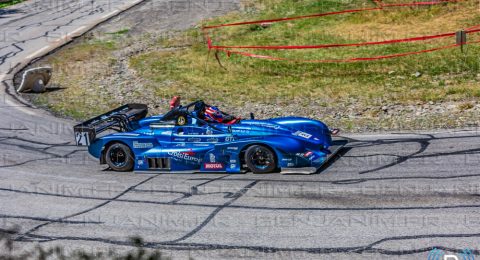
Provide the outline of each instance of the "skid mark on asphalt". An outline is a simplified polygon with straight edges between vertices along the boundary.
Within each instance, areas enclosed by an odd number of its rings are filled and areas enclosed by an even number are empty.
[[[218,180],[226,178],[229,175],[225,175],[223,176],[211,179],[208,180],[197,185],[191,187],[190,190],[192,190],[188,193],[183,194],[183,196],[174,200],[173,200],[170,202],[167,203],[172,204],[176,204],[182,200],[189,198],[195,195],[200,195],[198,191],[198,188],[205,185],[213,182]],[[207,195],[209,193],[204,193],[203,195]]]
[[[72,224],[84,224],[82,225],[89,224],[101,224],[104,222],[88,221],[79,221],[61,220],[53,219],[42,217],[34,217],[28,216],[12,215],[0,214],[0,219],[17,219],[32,220],[37,221],[57,223]]]
[[[441,180],[456,179],[467,178],[480,177],[480,174],[462,174],[464,175],[442,176],[423,176],[401,177],[383,177],[363,178],[359,178],[345,179],[330,181],[306,180],[293,180],[271,179],[247,178],[229,178],[228,181],[260,181],[268,183],[319,183],[339,185],[349,185],[362,183],[367,182],[379,181],[400,180],[415,180],[419,179],[434,180]],[[189,180],[204,180],[209,178],[195,178]]]
[[[75,149],[64,154],[59,154],[46,151],[53,148],[64,147],[77,147],[68,143],[70,142],[60,143],[49,143],[36,141],[18,137],[16,136],[6,136],[4,137],[0,137],[0,144],[4,146],[8,146],[22,149],[26,151],[31,152],[37,153],[43,155],[48,155],[48,157],[39,158],[26,160],[26,161],[9,164],[0,165],[0,168],[10,168],[24,165],[29,163],[49,160],[54,159],[67,159],[77,153],[85,151],[81,149]],[[18,144],[11,141],[19,141],[23,144]],[[37,147],[33,145],[46,146],[44,147]]]
[[[56,222],[68,220],[70,218],[78,216],[87,213],[105,206],[116,200],[122,196],[126,194],[137,187],[157,177],[159,175],[156,175],[148,178],[130,187],[111,199],[106,200],[106,201],[95,206],[79,212],[58,219],[54,222],[55,221],[49,221],[42,224],[34,227],[16,238],[17,241],[21,241],[24,237],[40,229],[41,228]]]
[[[268,253],[283,252],[304,252],[314,254],[354,253],[377,253],[385,255],[407,255],[428,252],[435,248],[449,252],[461,253],[465,248],[458,248],[439,246],[435,245],[409,250],[388,250],[374,247],[390,241],[402,241],[415,240],[429,238],[480,238],[480,233],[472,233],[470,234],[433,234],[409,236],[394,236],[385,238],[363,246],[341,247],[321,247],[299,248],[274,247],[264,246],[229,245],[225,244],[194,243],[170,242],[146,242],[142,245],[146,248],[173,250],[209,250],[232,249],[243,249]],[[29,234],[28,237],[36,239],[41,239],[40,243],[45,242],[64,240],[62,241],[81,241],[98,242],[115,245],[126,246],[133,246],[131,242],[125,241],[91,237],[59,236],[49,236],[45,235]],[[1,232],[16,234],[9,230],[0,229]],[[471,250],[473,254],[480,255],[480,250]]]
[[[261,181],[273,181],[271,180],[231,178],[225,179],[228,175],[214,178],[193,178],[189,180],[205,180],[202,183],[192,186],[190,193],[162,190],[147,190],[137,189],[138,186],[157,176],[151,177],[136,185],[114,198],[116,202],[157,204],[162,205],[172,205],[172,202],[165,203],[152,201],[132,200],[121,199],[120,197],[129,191],[140,192],[155,192],[179,194],[184,198],[199,195],[205,195],[205,193],[199,193],[197,188],[203,185],[224,179],[229,181],[235,180],[240,181],[252,181],[246,186],[239,191],[231,196],[232,200],[220,205],[183,203],[178,199],[173,205],[185,206],[208,207],[214,208],[214,210],[203,222],[181,238],[172,241],[160,242],[146,242],[145,247],[152,248],[176,250],[193,250],[244,249],[265,252],[278,252],[282,251],[295,252],[305,252],[315,254],[350,253],[375,253],[387,255],[405,255],[426,252],[430,251],[434,247],[451,252],[461,252],[461,249],[438,246],[427,247],[411,250],[386,250],[374,247],[380,245],[385,242],[397,240],[408,240],[426,238],[449,238],[472,237],[480,237],[480,234],[444,234],[412,236],[401,236],[384,238],[368,245],[362,246],[322,248],[288,248],[256,246],[231,245],[200,243],[184,243],[182,241],[198,233],[204,227],[223,209],[229,208],[300,211],[308,210],[331,211],[383,210],[442,209],[464,207],[473,207],[478,208],[480,205],[462,205],[438,207],[410,207],[400,208],[396,207],[386,208],[287,208],[243,206],[232,205],[235,201],[246,193],[251,188]],[[93,241],[116,245],[131,246],[130,242],[126,241],[121,241],[90,237],[58,236],[31,234],[35,231],[44,226],[55,222],[49,221],[27,232],[21,237],[17,238],[17,241],[25,242],[32,241],[43,243],[62,240],[81,241]],[[95,197],[95,198],[36,192],[29,192],[10,189],[0,189],[4,191],[18,192],[38,195],[66,197],[87,199],[104,200],[104,202],[93,208],[56,220],[65,222],[68,218],[82,214],[99,208],[113,201],[113,199]],[[449,177],[447,178],[466,177],[464,176]],[[473,254],[478,254],[477,250]]]
[[[217,208],[222,206],[225,208],[258,210],[275,211],[389,211],[412,210],[442,210],[447,209],[470,208],[480,208],[480,204],[451,205],[437,206],[422,206],[400,207],[381,207],[383,206],[375,207],[279,207],[259,206],[237,205],[228,204],[228,205],[200,203],[183,203],[181,202],[173,204],[169,202],[162,202],[146,200],[124,199],[116,198],[115,202],[158,205],[170,205],[187,206],[209,208]],[[90,197],[75,195],[67,195],[42,192],[33,192],[15,189],[5,188],[0,188],[1,191],[34,195],[49,196],[67,198],[73,198],[89,200],[96,200],[109,202],[113,199],[98,197]],[[261,180],[257,181],[261,183]]]
[[[418,143],[421,147],[417,150],[407,155],[383,154],[370,154],[358,156],[346,155],[342,157],[347,158],[363,158],[379,156],[395,157],[394,161],[376,168],[364,171],[360,171],[359,174],[364,174],[376,172],[396,166],[405,162],[411,159],[428,158],[456,155],[475,154],[480,153],[480,148],[469,149],[450,152],[433,153],[425,155],[420,155],[427,151],[432,141],[463,139],[480,138],[478,135],[455,136],[451,137],[436,137],[432,135],[424,134],[428,138],[416,138],[376,140],[372,141],[360,141],[349,145],[350,149],[367,148],[371,148],[376,146],[401,144],[410,143]]]
[[[254,181],[244,187],[239,191],[232,196],[232,199],[226,202],[222,205],[215,209],[202,223],[185,235],[180,238],[179,238],[175,240],[169,242],[171,243],[176,243],[184,240],[196,234],[197,233],[207,225],[219,212],[233,203],[241,197],[250,189],[258,183],[257,181]]]

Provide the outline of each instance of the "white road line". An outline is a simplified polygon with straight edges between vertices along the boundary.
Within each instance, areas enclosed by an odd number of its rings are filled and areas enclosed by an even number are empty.
[[[73,31],[69,33],[68,33],[66,38],[74,36],[76,36],[77,33],[81,32],[86,28],[88,27],[86,26],[82,26]]]
[[[136,1],[135,1],[132,3],[125,5],[124,8],[125,10],[131,8],[131,7],[140,3],[144,1],[145,0],[138,0]]]
[[[116,11],[112,11],[111,13],[105,15],[100,19],[104,20],[102,19],[107,19],[119,13],[121,11],[119,10],[114,10]]]
[[[58,39],[54,41],[54,43],[67,42],[68,38],[69,38],[68,35],[65,35],[63,36]]]
[[[44,52],[51,48],[51,46],[46,46],[41,49],[26,57],[27,60],[32,59],[38,56],[39,55],[43,54]]]
[[[14,107],[16,109],[21,111],[26,114],[34,116],[36,113],[27,107],[22,105],[20,105],[16,102],[12,101],[8,98],[5,98],[5,104],[9,106],[10,107]]]

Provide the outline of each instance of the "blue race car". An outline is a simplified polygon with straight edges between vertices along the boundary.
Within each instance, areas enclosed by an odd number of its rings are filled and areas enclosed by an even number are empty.
[[[202,101],[197,101],[182,107],[177,99],[171,102],[171,110],[163,115],[147,117],[148,109],[144,104],[128,104],[73,127],[77,146],[88,146],[89,153],[99,160],[101,164],[107,164],[114,171],[125,172],[129,171],[163,173],[168,172],[183,173],[206,172],[244,173],[248,171],[255,173],[270,173],[275,172],[309,174],[317,172],[324,164],[346,144],[346,140],[332,140],[332,135],[336,135],[338,130],[331,130],[322,122],[306,118],[294,117],[277,118],[265,120],[255,120],[253,113],[250,120],[241,120],[220,111],[219,117],[223,120],[207,120],[205,111],[212,111],[211,107]],[[104,136],[97,136],[104,132]]]

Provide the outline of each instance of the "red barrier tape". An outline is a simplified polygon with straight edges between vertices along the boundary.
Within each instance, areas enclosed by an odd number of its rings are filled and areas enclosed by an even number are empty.
[[[274,23],[295,20],[321,17],[335,15],[360,12],[369,11],[382,10],[382,7],[405,7],[414,6],[431,5],[435,5],[452,2],[457,2],[460,0],[436,0],[438,1],[419,2],[396,4],[384,4],[382,3],[380,7],[371,8],[355,9],[345,10],[341,11],[331,12],[316,14],[301,16],[282,18],[276,19],[260,20],[243,22],[224,24],[203,27],[203,29],[211,29],[223,27],[228,27],[235,26],[256,24],[269,23]]]
[[[301,16],[275,19],[233,23],[202,27],[207,41],[209,50],[213,49],[224,52],[229,56],[232,54],[237,54],[243,56],[263,59],[283,61],[305,62],[328,63],[335,63],[378,60],[413,55],[441,50],[461,46],[456,44],[421,51],[371,57],[356,58],[337,60],[300,60],[274,57],[265,55],[261,55],[237,51],[233,51],[230,49],[253,49],[276,50],[316,49],[340,47],[356,47],[370,45],[382,45],[409,42],[424,41],[455,36],[456,32],[442,34],[392,40],[359,43],[343,44],[330,44],[316,45],[294,46],[290,45],[286,46],[221,46],[212,44],[212,40],[209,35],[208,30],[216,28],[255,24],[272,23],[311,18],[350,13],[355,13],[368,11],[383,10],[384,7],[389,7],[428,6],[461,1],[462,0],[436,0],[421,2],[394,4],[385,4],[380,0],[372,0],[379,6],[375,8],[356,9]],[[471,33],[480,32],[479,25],[467,28],[466,32]],[[468,44],[477,43],[478,42],[472,42]]]
[[[389,44],[411,42],[420,41],[424,41],[455,36],[457,34],[454,32],[444,34],[424,36],[409,38],[391,40],[372,42],[357,43],[347,44],[332,44],[304,46],[228,46],[208,45],[213,49],[254,49],[277,50],[283,50],[306,49],[320,49],[325,48],[348,47],[357,47],[369,45],[384,45]],[[471,33],[480,32],[480,28],[475,30],[467,30],[466,33]]]
[[[257,24],[270,23],[274,23],[301,19],[314,18],[327,16],[336,15],[350,13],[354,13],[368,11],[381,10],[383,9],[378,7],[376,8],[372,8],[356,9],[325,13],[317,14],[302,16],[284,18],[276,19],[265,20],[261,20],[246,22],[242,22],[226,24],[217,25],[213,26],[209,26],[203,27],[204,30],[213,29],[215,28],[226,27],[245,25]]]
[[[360,57],[347,59],[327,60],[308,60],[292,59],[275,57],[264,55],[259,55],[250,53],[234,51],[224,50],[218,50],[226,53],[229,57],[233,54],[242,55],[240,56],[250,57],[269,60],[276,61],[288,61],[292,62],[315,63],[349,63],[361,61],[369,61],[386,59],[395,58],[432,52],[441,50],[448,49],[460,46],[459,44],[452,44],[454,45],[449,45],[420,51],[404,53],[371,57]],[[465,45],[469,44],[480,43],[480,41],[470,42],[465,44]]]

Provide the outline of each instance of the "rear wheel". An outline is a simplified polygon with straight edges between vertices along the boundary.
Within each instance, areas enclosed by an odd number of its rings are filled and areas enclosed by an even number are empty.
[[[248,148],[245,153],[245,161],[248,167],[253,173],[262,174],[267,173],[271,173],[275,171],[277,167],[276,157],[273,151],[267,147],[259,145],[255,145]]]
[[[125,172],[132,171],[134,166],[134,161],[133,154],[131,150],[127,145],[120,143],[114,143],[108,147],[106,151],[105,156],[106,161],[110,168],[116,171],[121,172]]]

